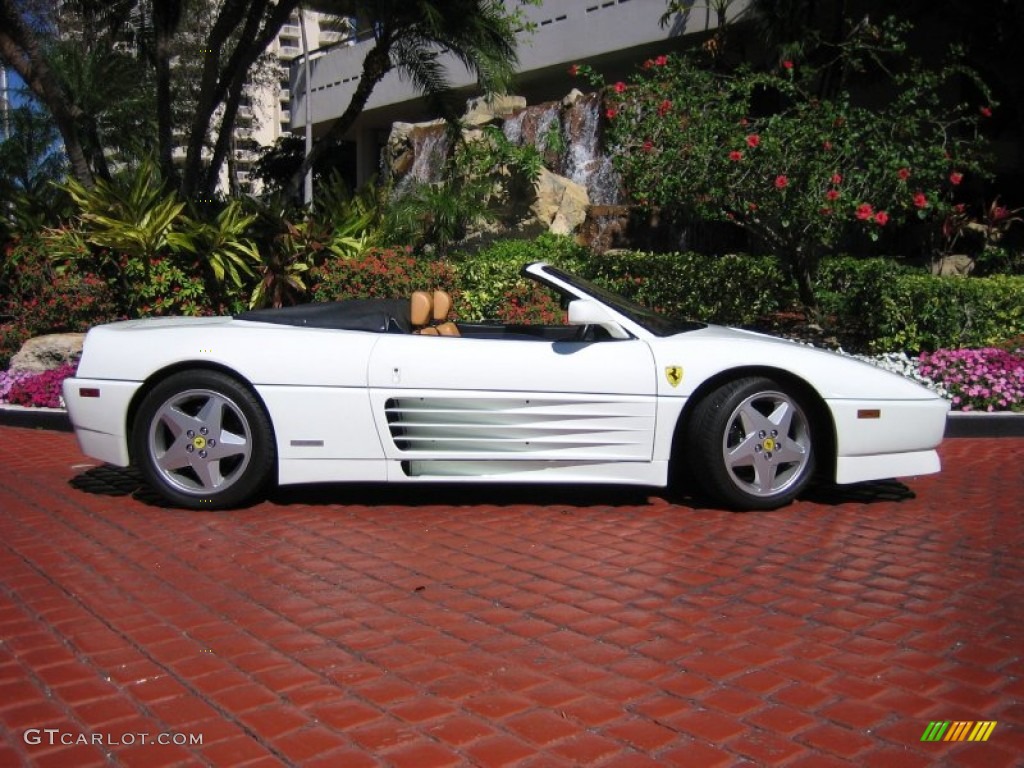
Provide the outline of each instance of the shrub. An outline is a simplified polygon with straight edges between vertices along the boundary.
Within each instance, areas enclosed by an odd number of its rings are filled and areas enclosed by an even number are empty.
[[[106,282],[92,273],[76,271],[73,266],[52,262],[41,243],[36,240],[24,240],[12,245],[6,254],[6,291],[0,299],[0,314],[10,319],[0,326],[0,366],[5,365],[25,340],[33,336],[55,332],[81,332],[96,324],[118,319],[121,315],[112,290]]]
[[[651,308],[671,316],[684,317],[731,325],[752,325],[764,316],[788,307],[796,297],[776,259],[743,255],[731,255],[715,258],[692,253],[658,254],[630,253],[596,258],[585,265],[582,273],[593,281]]]
[[[538,261],[545,261],[572,271],[581,272],[592,256],[590,251],[569,237],[544,234],[533,240],[499,240],[475,253],[453,255],[452,262],[459,287],[459,297],[455,308],[457,317],[468,322],[489,319],[508,319],[510,297],[515,296],[523,303],[528,299],[531,282],[520,275],[523,266]]]
[[[455,293],[456,284],[453,272],[446,262],[416,257],[405,251],[374,248],[355,258],[340,258],[327,261],[311,271],[312,294],[316,301],[329,301],[357,298],[407,298],[415,291],[440,289]]]
[[[904,350],[912,352],[950,347],[988,347],[1007,337],[1024,332],[1024,278],[1004,276],[981,278],[940,277],[922,273],[895,274],[880,268],[873,273],[862,273],[863,281],[845,297],[836,320],[840,327],[854,329],[867,348],[873,351]]]

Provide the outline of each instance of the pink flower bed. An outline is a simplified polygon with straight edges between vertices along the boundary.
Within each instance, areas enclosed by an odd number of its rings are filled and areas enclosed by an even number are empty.
[[[0,402],[30,407],[58,408],[62,406],[61,397],[61,386],[64,380],[74,374],[77,367],[75,363],[67,363],[55,369],[36,374],[0,372]]]
[[[952,395],[952,406],[955,410],[968,411],[1024,411],[1024,350],[1019,349],[1014,352],[993,348],[955,350],[941,349],[931,353],[921,353],[918,365],[918,372],[944,387]]]

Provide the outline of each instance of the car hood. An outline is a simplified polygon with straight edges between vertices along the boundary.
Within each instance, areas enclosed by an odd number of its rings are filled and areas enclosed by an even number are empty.
[[[693,387],[727,369],[750,368],[766,372],[775,369],[800,377],[827,399],[876,399],[927,400],[940,399],[938,395],[912,380],[858,359],[795,341],[746,330],[720,326],[710,325],[665,339],[661,345],[655,345],[659,366],[681,365]],[[678,394],[689,394],[691,390],[681,385]]]

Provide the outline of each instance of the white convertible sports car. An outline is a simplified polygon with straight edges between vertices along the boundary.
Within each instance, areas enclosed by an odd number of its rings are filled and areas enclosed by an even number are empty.
[[[919,385],[859,361],[770,336],[692,322],[674,322],[550,265],[536,262],[523,273],[559,294],[567,311],[567,324],[558,326],[449,323],[450,298],[442,292],[418,292],[407,300],[353,300],[247,312],[233,317],[144,319],[103,325],[89,331],[76,377],[66,380],[63,393],[79,443],[85,454],[121,467],[136,462],[150,485],[176,506],[220,509],[256,499],[270,484],[358,481],[419,482],[611,483],[662,486],[684,471],[721,505],[741,509],[773,508],[790,502],[816,474],[836,484],[931,473],[940,469],[936,448],[943,436],[948,403]]]

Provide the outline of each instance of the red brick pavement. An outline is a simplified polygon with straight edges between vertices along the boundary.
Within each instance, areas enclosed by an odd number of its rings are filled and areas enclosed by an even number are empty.
[[[1012,766],[1024,756],[1024,565],[1020,502],[1024,485],[1024,439],[956,439],[943,444],[944,472],[939,476],[827,492],[772,513],[732,514],[626,490],[394,489],[358,486],[286,490],[252,509],[222,513],[172,511],[154,504],[128,471],[88,467],[69,434],[0,427],[0,765],[130,765],[533,766],[925,766]],[[989,742],[921,743],[929,720],[998,720]],[[201,745],[143,744],[138,734],[201,738]],[[96,736],[106,743],[62,745]]]

